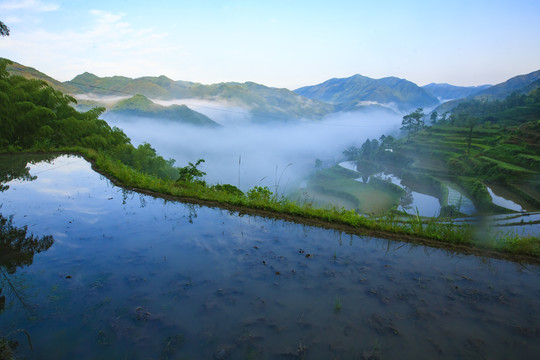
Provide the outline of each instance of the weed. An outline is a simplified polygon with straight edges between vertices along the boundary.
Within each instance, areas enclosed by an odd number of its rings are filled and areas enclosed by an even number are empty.
[[[336,297],[334,303],[334,312],[337,313],[341,311],[342,309],[342,302],[340,298],[338,297]]]

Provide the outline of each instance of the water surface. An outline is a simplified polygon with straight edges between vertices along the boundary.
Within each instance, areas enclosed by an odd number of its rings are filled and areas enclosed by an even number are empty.
[[[146,358],[163,359],[348,359],[375,358],[401,359],[508,358],[537,359],[540,351],[540,268],[503,261],[449,253],[441,250],[374,238],[348,235],[340,232],[169,201],[122,190],[91,170],[89,163],[77,157],[62,156],[52,161],[29,166],[28,177],[5,182],[10,188],[1,193],[1,213],[38,236],[52,234],[55,243],[47,250],[34,255],[31,265],[17,267],[13,273],[3,270],[2,294],[6,299],[4,311],[0,313],[0,335],[19,342],[17,356],[44,359]],[[6,169],[13,158],[0,157],[0,169]],[[24,333],[16,330],[24,329],[32,339],[32,351]]]

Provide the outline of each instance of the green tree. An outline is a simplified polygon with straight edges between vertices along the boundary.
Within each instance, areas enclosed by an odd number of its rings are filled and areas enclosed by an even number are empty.
[[[191,183],[189,182],[201,181],[202,177],[207,174],[196,167],[205,162],[205,159],[200,159],[194,164],[189,162],[187,166],[178,169],[179,173],[179,177],[177,181]]]
[[[472,141],[473,130],[474,128],[478,123],[478,118],[474,116],[468,116],[465,120],[465,125],[468,127],[469,131],[467,139],[468,146],[467,153],[470,156],[471,145]]]
[[[431,114],[430,116],[431,124],[435,124],[437,123],[438,115],[437,111],[435,109]]]
[[[1,21],[0,22],[0,36],[9,36],[10,34],[10,30],[8,26],[6,25]]]
[[[361,152],[362,156],[368,158],[371,156],[372,152],[372,144],[370,139],[366,139],[365,143],[363,144],[361,148]]]
[[[415,111],[403,117],[401,130],[406,130],[409,138],[411,134],[416,132],[423,128],[425,125],[423,120],[425,115],[423,112],[423,108],[417,108]]]
[[[447,125],[445,124],[447,124],[448,116],[448,112],[444,112],[442,115],[440,121],[439,119],[439,124]]]
[[[362,152],[362,150],[354,146],[351,146],[342,152],[346,159],[350,161],[356,160],[360,155]]]
[[[383,135],[379,138],[380,144],[380,149],[383,150],[390,149],[395,140],[395,139],[393,136],[389,135],[387,136]]]

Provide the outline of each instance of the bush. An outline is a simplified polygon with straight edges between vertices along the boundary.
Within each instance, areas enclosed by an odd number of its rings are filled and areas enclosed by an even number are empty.
[[[266,186],[265,187],[255,186],[254,188],[250,189],[247,193],[248,199],[255,201],[269,202],[273,194],[270,189]]]
[[[202,180],[202,177],[207,174],[196,167],[205,162],[205,159],[200,159],[194,164],[189,162],[187,166],[178,169],[179,173],[179,177],[177,181],[185,182],[189,183]]]
[[[235,186],[228,184],[219,184],[212,186],[213,190],[225,192],[232,195],[239,196],[243,196],[244,194],[242,191]]]

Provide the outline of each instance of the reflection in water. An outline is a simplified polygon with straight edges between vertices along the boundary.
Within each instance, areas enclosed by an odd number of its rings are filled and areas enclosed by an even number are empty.
[[[10,304],[0,316],[0,334],[8,334],[14,329],[25,328],[32,337],[33,350],[23,345],[24,335],[20,334],[18,356],[30,358],[78,359],[111,358],[270,359],[455,358],[535,358],[540,350],[540,311],[539,268],[445,252],[441,250],[251,216],[242,216],[228,211],[178,203],[144,196],[144,207],[139,197],[115,187],[95,173],[82,160],[68,176],[59,176],[55,168],[74,158],[58,158],[32,182],[9,183],[10,189],[2,194],[3,209],[14,214],[13,222],[24,221],[34,234],[54,234],[54,245],[34,258],[33,265],[17,269],[17,277],[23,281],[33,304],[39,304],[39,316],[30,319],[17,302]],[[39,191],[43,186],[73,189],[68,196]]]
[[[371,179],[375,178],[390,182],[404,189],[406,193],[400,199],[398,209],[410,214],[423,216],[434,217],[438,216],[441,209],[440,201],[435,197],[411,190],[410,188],[402,184],[401,179],[394,174],[381,172],[381,170],[375,166],[364,166],[360,167],[358,163],[354,161],[339,162],[339,166],[359,173],[362,177],[356,178],[357,181],[365,183],[369,183]]]
[[[8,190],[10,186],[6,183],[16,180],[25,181],[32,181],[36,179],[36,176],[30,176],[28,164],[34,164],[40,162],[48,163],[58,155],[44,154],[35,154],[31,155],[25,154],[0,154],[0,192]]]
[[[30,305],[26,299],[24,282],[14,281],[13,277],[18,268],[32,265],[35,255],[49,249],[54,243],[53,237],[49,235],[38,237],[28,233],[27,226],[18,227],[13,225],[13,216],[5,217],[0,213],[0,315],[12,302],[16,302],[32,316],[35,316],[35,307]],[[29,173],[30,169],[27,165],[29,161],[49,161],[52,156],[41,156],[31,159],[26,155],[16,155],[12,156],[0,156],[0,192],[5,192],[10,189],[9,182],[34,181],[38,177]],[[18,346],[18,342],[10,339],[13,333],[25,333],[29,344],[31,344],[30,335],[23,329],[15,329],[10,332],[0,331],[0,359],[11,359],[13,355],[13,350]],[[4,204],[0,203],[0,210]]]
[[[6,218],[0,214],[0,315],[6,307],[6,296],[10,299],[16,299],[19,303],[21,307],[28,311],[29,314],[35,314],[34,307],[30,306],[25,299],[25,296],[19,287],[24,287],[12,281],[11,277],[19,267],[29,266],[33,263],[34,255],[41,252],[45,251],[51,247],[54,241],[53,237],[48,235],[39,238],[27,233],[27,227],[14,227],[12,221],[12,217]],[[12,358],[12,350],[17,347],[17,342],[8,340],[10,334],[0,333],[0,356],[3,360]],[[29,340],[29,335],[26,334]]]
[[[448,191],[448,205],[455,206],[459,212],[469,215],[475,214],[476,212],[474,205],[470,199],[466,197],[458,191],[450,187],[447,187]]]
[[[490,187],[486,187],[491,197],[494,204],[511,210],[519,212],[523,211],[523,210],[522,206],[510,200],[504,198],[504,197],[496,195]]]
[[[8,273],[12,274],[16,272],[17,267],[28,266],[32,264],[34,255],[50,248],[54,241],[53,237],[49,235],[38,238],[31,234],[27,234],[27,227],[14,227],[12,221],[12,217],[6,218],[0,214],[0,267],[6,269]]]

